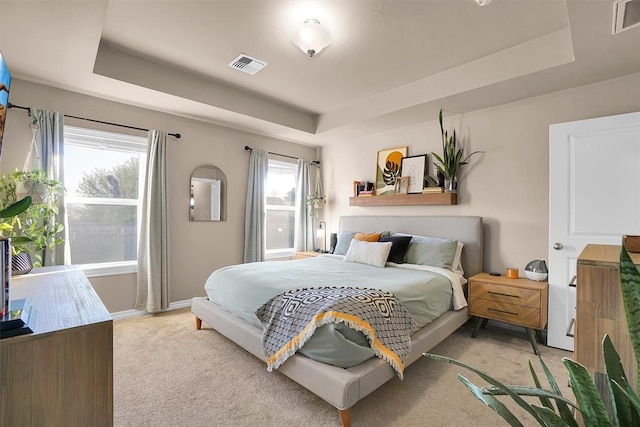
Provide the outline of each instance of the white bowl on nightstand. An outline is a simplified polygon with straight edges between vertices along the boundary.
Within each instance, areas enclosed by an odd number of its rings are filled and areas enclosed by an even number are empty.
[[[534,272],[525,270],[525,273],[528,279],[535,281],[543,281],[547,279],[548,275],[548,273],[538,272]]]

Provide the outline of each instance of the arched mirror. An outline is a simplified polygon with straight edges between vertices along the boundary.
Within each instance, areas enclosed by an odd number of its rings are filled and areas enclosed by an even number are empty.
[[[218,167],[211,165],[205,165],[197,168],[192,172],[190,183],[189,216],[190,221],[226,221],[226,186],[227,186],[225,174]]]

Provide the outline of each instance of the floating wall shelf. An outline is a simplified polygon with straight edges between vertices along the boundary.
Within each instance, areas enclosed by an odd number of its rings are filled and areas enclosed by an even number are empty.
[[[430,194],[413,194],[399,195],[377,196],[349,197],[349,206],[413,206],[436,205],[457,205],[457,193],[432,193]]]

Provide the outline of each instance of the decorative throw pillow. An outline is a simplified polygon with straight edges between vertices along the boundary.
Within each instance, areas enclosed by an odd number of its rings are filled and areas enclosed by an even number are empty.
[[[376,242],[380,240],[381,234],[379,233],[356,233],[353,238],[362,241],[372,242]]]
[[[350,262],[361,263],[383,268],[384,268],[392,246],[392,242],[369,242],[353,239],[345,256],[343,261]]]
[[[391,242],[392,244],[389,255],[387,261],[400,264],[405,262],[405,257],[410,243],[412,239],[412,236],[381,236],[379,242]]]
[[[358,232],[344,231],[339,233],[336,246],[334,250],[334,255],[345,255],[355,234]]]
[[[346,254],[352,240],[356,234],[366,234],[352,231],[343,231],[338,234],[337,241],[333,254],[338,255],[344,255]],[[381,231],[383,232],[365,233],[368,234],[378,234],[381,236],[390,235],[390,231]]]
[[[433,237],[413,236],[406,255],[406,262],[412,264],[425,265],[443,268],[451,270],[453,262],[457,249],[458,245],[456,240],[443,239]]]

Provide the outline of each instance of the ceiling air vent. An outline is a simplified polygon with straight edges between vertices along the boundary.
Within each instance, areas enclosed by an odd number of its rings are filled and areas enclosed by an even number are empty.
[[[640,26],[640,0],[617,0],[613,6],[613,35],[623,31]]]
[[[255,74],[267,65],[267,63],[263,61],[256,59],[244,54],[240,54],[239,56],[232,61],[229,65],[230,67],[235,68],[248,74],[253,75]]]

